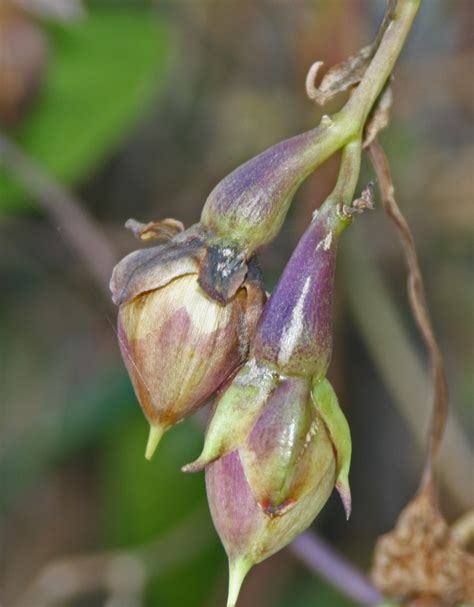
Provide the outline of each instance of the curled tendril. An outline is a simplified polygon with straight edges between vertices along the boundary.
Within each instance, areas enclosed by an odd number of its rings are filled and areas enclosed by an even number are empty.
[[[375,43],[361,49],[359,52],[353,55],[346,60],[332,67],[324,76],[319,86],[315,86],[315,81],[320,69],[324,64],[321,60],[312,64],[308,72],[305,83],[306,93],[311,100],[322,106],[337,95],[348,90],[360,82],[377,48]]]
[[[359,51],[340,63],[331,68],[324,76],[319,86],[315,86],[315,81],[320,69],[324,64],[321,60],[312,64],[308,72],[305,83],[306,93],[308,97],[322,107],[330,100],[340,93],[347,91],[353,87],[358,85],[379,46],[385,32],[393,18],[396,4],[396,0],[389,0],[387,6],[384,17],[375,39],[371,44],[364,47]]]

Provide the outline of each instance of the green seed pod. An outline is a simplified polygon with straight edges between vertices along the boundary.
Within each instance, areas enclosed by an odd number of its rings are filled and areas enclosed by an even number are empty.
[[[350,510],[350,491],[348,481],[351,451],[351,444],[349,428],[331,386],[327,380],[318,381],[313,387],[307,378],[289,378],[282,381],[271,395],[245,441],[236,449],[206,466],[206,484],[209,505],[215,526],[228,555],[230,575],[229,586],[229,606],[235,605],[240,586],[248,570],[289,543],[310,525],[324,505],[335,485],[341,495],[348,517]]]

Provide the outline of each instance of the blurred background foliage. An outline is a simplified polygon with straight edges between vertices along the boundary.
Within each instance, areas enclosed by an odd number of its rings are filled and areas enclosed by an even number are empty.
[[[33,607],[52,604],[81,606],[208,607],[222,605],[226,589],[226,562],[208,515],[202,476],[182,475],[179,467],[197,455],[202,439],[200,425],[191,419],[167,434],[152,464],[143,459],[147,426],[135,399],[118,352],[114,330],[115,312],[82,260],[69,246],[66,228],[42,206],[24,170],[18,171],[15,160],[0,150],[0,398],[2,416],[0,454],[2,549],[0,579],[3,606]],[[329,67],[369,41],[383,13],[385,3],[374,0],[212,0],[100,1],[24,0],[28,13],[14,13],[30,33],[17,35],[8,23],[14,8],[4,0],[0,6],[0,110],[10,63],[19,74],[21,41],[38,35],[45,57],[17,112],[2,116],[2,131],[49,179],[74,192],[117,260],[138,245],[121,227],[129,216],[145,221],[173,216],[189,225],[198,220],[201,205],[216,182],[237,165],[279,140],[315,125],[322,113],[305,99],[303,83],[308,66],[319,58]],[[472,505],[474,490],[468,440],[474,427],[473,321],[474,283],[472,279],[473,195],[473,1],[426,0],[396,72],[393,122],[383,137],[393,168],[399,199],[416,235],[433,317],[447,360],[453,416],[441,463],[442,506],[451,521]],[[414,492],[422,463],[422,443],[430,409],[425,354],[413,323],[405,295],[405,271],[397,240],[381,209],[355,224],[342,245],[336,309],[335,344],[331,375],[353,429],[353,517],[346,524],[339,501],[333,496],[313,526],[359,567],[367,570],[375,538],[393,526],[396,516]],[[242,592],[241,605],[289,607],[352,605],[284,551],[253,570]],[[338,164],[333,158],[308,180],[296,197],[284,231],[260,260],[270,289],[314,210],[331,188]],[[106,583],[87,586],[87,569],[78,568],[74,580],[44,568],[67,555],[102,553],[129,555],[130,565],[104,576]],[[361,184],[373,176],[366,166]],[[27,592],[36,583],[34,602]]]

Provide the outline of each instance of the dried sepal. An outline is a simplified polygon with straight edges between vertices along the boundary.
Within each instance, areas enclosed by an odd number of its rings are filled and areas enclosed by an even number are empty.
[[[206,248],[206,252],[200,264],[199,278],[199,282],[202,288],[215,300],[224,303],[233,297],[243,282],[248,271],[248,267],[246,262],[244,253],[236,247],[229,245],[217,245],[209,244]]]
[[[193,462],[183,467],[184,472],[195,472],[201,470],[211,462],[239,447],[246,439],[263,409],[271,396],[281,382],[280,376],[252,358],[242,367],[230,385],[217,400],[214,406],[214,410],[206,434],[205,443],[201,455]]]
[[[184,226],[182,222],[173,218],[169,218],[156,222],[143,223],[131,218],[125,223],[125,227],[128,229],[138,238],[145,241],[150,240],[161,240],[168,241],[184,230]]]
[[[347,420],[340,408],[337,396],[331,384],[327,379],[323,379],[314,383],[312,389],[312,396],[314,403],[328,430],[335,451],[337,463],[336,484],[336,488],[340,495],[343,504],[347,520],[351,512],[351,494],[349,480],[349,475],[352,451],[352,444],[350,430]]]
[[[149,248],[137,250],[129,254],[115,266],[110,283],[113,301],[117,305],[125,303],[143,293],[162,287],[177,277],[198,272],[200,259],[205,253],[205,245],[202,237],[198,230],[193,227],[181,233],[168,243]]]
[[[342,62],[333,67],[327,72],[318,87],[315,84],[315,80],[321,67],[325,64],[320,61],[316,62],[311,66],[306,78],[306,92],[309,98],[314,101],[319,105],[323,106],[337,95],[348,90],[359,83],[363,76],[373,56],[376,49],[373,45],[368,45]]]

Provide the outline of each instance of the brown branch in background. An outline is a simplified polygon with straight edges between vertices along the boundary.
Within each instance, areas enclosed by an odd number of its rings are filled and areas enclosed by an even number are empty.
[[[9,0],[20,8],[40,18],[45,18],[54,19],[58,21],[67,22],[79,19],[84,15],[85,9],[82,0]]]
[[[408,270],[408,294],[413,313],[417,324],[430,355],[434,387],[434,398],[431,425],[429,432],[428,449],[422,484],[430,482],[432,478],[432,472],[433,460],[439,447],[446,423],[448,406],[448,393],[443,356],[434,334],[425,298],[424,286],[413,235],[394,197],[394,188],[388,161],[383,149],[375,138],[368,147],[368,152],[377,177],[385,210],[396,226],[398,230],[403,249]]]
[[[116,550],[63,557],[48,563],[42,568],[32,581],[13,602],[13,607],[50,607],[54,605],[62,605],[93,592],[104,591],[108,593],[107,605],[137,606],[142,604],[141,596],[147,583],[153,576],[165,574],[175,567],[191,560],[200,554],[213,540],[213,532],[208,514],[202,506],[154,541],[128,550]]]
[[[108,300],[110,296],[108,288],[108,284],[112,270],[118,259],[116,252],[94,220],[77,199],[22,151],[17,145],[2,133],[0,133],[0,166],[4,166],[42,207],[48,214],[59,230],[64,233],[65,240],[79,256],[93,276]]]
[[[418,449],[425,450],[426,413],[413,403],[424,403],[432,392],[432,381],[420,354],[413,346],[413,341],[400,312],[393,300],[391,292],[376,263],[367,245],[367,236],[355,225],[351,236],[346,243],[346,255],[342,258],[345,292],[355,324],[378,372],[400,414],[410,430]],[[449,417],[442,445],[438,456],[437,469],[444,491],[460,510],[472,507],[473,488],[465,481],[472,476],[473,453],[463,427],[453,410]]]

